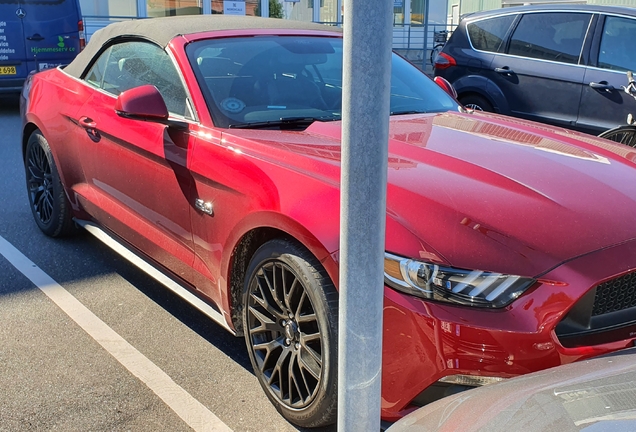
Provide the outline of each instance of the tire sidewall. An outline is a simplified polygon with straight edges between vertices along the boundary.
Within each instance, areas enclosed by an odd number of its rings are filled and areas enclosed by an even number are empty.
[[[338,316],[337,305],[327,297],[331,294],[332,299],[336,291],[331,282],[325,286],[318,283],[310,268],[318,270],[325,280],[326,273],[318,261],[303,248],[285,240],[273,240],[260,247],[253,256],[247,271],[243,292],[243,308],[242,315],[246,346],[255,373],[261,386],[270,400],[281,414],[290,421],[300,426],[307,427],[323,426],[335,421],[335,408],[337,404],[337,324]],[[248,299],[251,283],[261,266],[270,261],[279,261],[289,266],[304,286],[305,291],[309,297],[315,312],[318,317],[318,324],[321,335],[322,347],[322,371],[317,393],[313,401],[307,407],[300,409],[294,409],[284,405],[272,391],[268,384],[261,379],[254,353],[251,346],[248,317]]]
[[[52,237],[56,237],[62,234],[67,223],[67,219],[70,219],[68,204],[64,189],[48,142],[40,132],[35,132],[30,136],[26,147],[24,163],[26,176],[26,184],[30,208],[36,223],[42,232],[47,235]],[[29,187],[28,160],[31,150],[34,146],[38,146],[43,150],[48,162],[51,172],[52,189],[53,199],[53,208],[50,220],[46,223],[42,222],[35,209],[33,204]]]

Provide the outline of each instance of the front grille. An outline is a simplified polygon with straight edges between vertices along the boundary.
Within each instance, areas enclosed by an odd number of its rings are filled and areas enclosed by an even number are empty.
[[[592,316],[597,316],[630,308],[636,306],[636,271],[617,278],[613,279],[597,286],[592,312]]]
[[[581,297],[555,328],[555,332],[563,346],[569,348],[573,347],[597,345],[622,340],[633,339],[636,335],[636,272],[631,272],[598,285]]]

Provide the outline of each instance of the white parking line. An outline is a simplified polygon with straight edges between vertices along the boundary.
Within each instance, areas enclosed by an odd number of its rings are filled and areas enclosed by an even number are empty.
[[[230,428],[203,405],[172,380],[169,376],[131,345],[43,271],[0,235],[0,253],[18,270],[30,280],[61,309],[131,373],[144,383],[158,396],[182,419],[195,431],[217,431],[232,432]]]

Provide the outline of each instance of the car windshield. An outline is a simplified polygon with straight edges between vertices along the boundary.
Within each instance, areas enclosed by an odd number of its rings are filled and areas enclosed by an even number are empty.
[[[187,50],[188,56],[216,125],[220,127],[266,127],[279,128],[306,127],[313,121],[340,120],[341,114],[343,56],[342,39],[333,37],[261,36],[229,38],[207,39],[188,44]],[[457,109],[457,103],[423,73],[403,58],[393,53],[392,66],[390,108],[392,115],[439,112]]]

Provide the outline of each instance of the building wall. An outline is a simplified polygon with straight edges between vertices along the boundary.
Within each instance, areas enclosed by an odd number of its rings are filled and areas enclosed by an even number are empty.
[[[588,0],[587,2],[588,4],[603,5],[626,6],[632,7],[636,7],[636,0]]]

